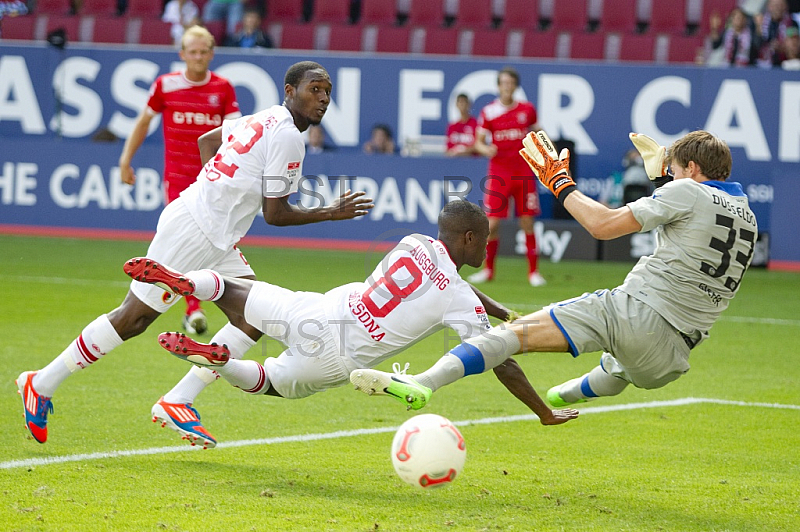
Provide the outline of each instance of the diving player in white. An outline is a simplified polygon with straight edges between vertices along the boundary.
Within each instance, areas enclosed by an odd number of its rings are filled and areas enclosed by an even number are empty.
[[[288,203],[288,196],[297,190],[305,149],[301,134],[312,124],[319,124],[329,105],[332,85],[327,71],[317,63],[304,61],[292,65],[286,72],[283,105],[276,105],[254,115],[238,118],[202,135],[198,141],[201,158],[206,163],[197,180],[165,208],[159,219],[156,234],[148,249],[147,256],[170,266],[187,270],[211,266],[229,276],[256,279],[253,271],[236,245],[261,211],[266,222],[272,225],[295,225],[332,220],[345,220],[365,215],[372,207],[372,200],[348,191],[330,205],[313,210],[299,208]],[[126,340],[140,334],[178,299],[173,293],[134,281],[125,299],[116,309],[95,319],[62,353],[42,370],[23,372],[16,381],[23,400],[26,427],[38,443],[46,442],[48,414],[52,411],[51,395],[71,374],[89,367]],[[192,442],[199,440],[205,446],[214,447],[215,439],[203,427],[191,402],[206,386],[216,380],[217,374],[202,368],[194,368],[176,387],[153,406],[153,417],[165,424],[181,426]],[[229,316],[230,322],[212,338],[212,342],[228,344],[233,357],[241,357],[263,334],[238,316]]]
[[[212,300],[229,314],[242,314],[248,323],[288,346],[278,358],[267,358],[263,366],[254,360],[237,360],[229,357],[225,346],[198,343],[180,333],[164,333],[159,337],[163,347],[178,357],[202,366],[212,366],[231,384],[251,394],[266,394],[289,398],[301,398],[347,383],[351,371],[374,366],[442,328],[451,327],[463,341],[490,330],[488,314],[504,320],[511,316],[510,311],[475,289],[459,276],[458,271],[465,264],[478,268],[485,257],[489,229],[487,217],[479,205],[457,199],[447,204],[440,213],[438,240],[419,234],[408,235],[384,257],[365,281],[343,285],[326,293],[294,292],[268,283],[228,278],[208,269],[180,274],[144,258],[128,260],[124,268],[129,275],[143,281],[167,286],[177,293],[191,292],[201,300]],[[550,411],[530,385],[522,399],[535,411],[544,424],[560,424],[577,416],[576,410]],[[414,404],[413,409],[425,406],[423,402]]]
[[[561,407],[621,393],[628,384],[647,389],[660,388],[689,371],[689,351],[708,337],[709,330],[733,298],[750,263],[758,232],[756,219],[740,184],[726,181],[731,172],[732,160],[729,148],[723,141],[705,131],[693,131],[674,143],[668,151],[645,135],[631,134],[631,139],[642,155],[649,178],[663,185],[651,196],[613,210],[579,193],[569,173],[569,151],[557,153],[544,132],[528,134],[520,152],[540,179],[580,224],[597,239],[611,239],[635,232],[656,230],[656,248],[652,256],[642,257],[619,288],[602,290],[549,306],[508,325],[503,324],[452,349],[429,370],[414,376],[393,377],[392,391],[410,402],[428,400],[432,391],[468,375],[479,373],[504,363],[513,355],[523,352],[569,352],[576,357],[584,352],[603,351],[600,364],[587,374],[549,389],[547,398],[552,406]],[[359,370],[351,373],[351,381],[362,391],[375,393],[386,386],[392,376],[375,370]],[[669,164],[675,179],[666,172]]]

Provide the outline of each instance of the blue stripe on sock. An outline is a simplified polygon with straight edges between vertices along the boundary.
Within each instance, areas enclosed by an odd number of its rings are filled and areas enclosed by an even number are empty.
[[[581,382],[581,387],[580,385],[581,392],[585,397],[589,397],[594,398],[599,396],[591,389],[589,383],[589,379],[588,374]]]
[[[485,361],[482,353],[478,348],[470,344],[462,343],[451,350],[449,353],[459,358],[464,366],[465,376],[483,373],[485,369]]]

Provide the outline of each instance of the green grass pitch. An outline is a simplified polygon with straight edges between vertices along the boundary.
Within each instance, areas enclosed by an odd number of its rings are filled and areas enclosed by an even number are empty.
[[[712,331],[711,339],[691,353],[692,371],[661,390],[629,389],[619,396],[581,405],[582,417],[563,426],[544,427],[489,374],[469,378],[437,392],[426,410],[459,422],[469,450],[465,470],[452,486],[428,492],[407,487],[393,472],[388,452],[394,429],[412,414],[387,397],[370,398],[345,387],[297,401],[247,395],[220,380],[195,402],[207,427],[222,443],[214,450],[191,449],[173,432],[150,423],[150,408],[190,367],[162,350],[155,340],[160,331],[179,330],[182,303],[90,369],[72,376],[56,393],[48,443],[41,445],[28,438],[14,381],[21,371],[41,368],[50,361],[95,317],[116,307],[128,290],[122,262],[146,251],[146,243],[1,236],[0,241],[0,358],[0,419],[4,428],[0,445],[0,529],[34,531],[138,530],[196,531],[431,531],[435,530],[596,531],[796,531],[800,523],[800,275],[752,269],[745,277],[740,293]],[[567,262],[541,265],[548,286],[536,289],[526,286],[523,260],[501,258],[497,280],[482,288],[493,297],[524,313],[589,290],[618,286],[631,266],[626,264]],[[355,253],[244,247],[245,254],[260,278],[292,289],[322,291],[343,283],[363,279],[380,257]],[[517,357],[539,393],[596,365],[599,355],[536,354]],[[453,341],[438,333],[393,360],[410,363],[412,373],[434,362]],[[278,344],[262,342],[246,355],[259,360],[280,353]],[[225,324],[221,313],[207,304],[212,330]]]

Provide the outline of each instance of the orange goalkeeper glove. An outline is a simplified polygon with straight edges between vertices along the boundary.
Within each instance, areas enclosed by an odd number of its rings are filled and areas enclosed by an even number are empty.
[[[519,153],[533,170],[540,182],[550,190],[562,204],[567,196],[572,192],[577,190],[576,185],[569,172],[569,162],[570,154],[568,149],[564,148],[559,155],[556,151],[552,142],[544,131],[529,132],[523,140],[523,148]]]

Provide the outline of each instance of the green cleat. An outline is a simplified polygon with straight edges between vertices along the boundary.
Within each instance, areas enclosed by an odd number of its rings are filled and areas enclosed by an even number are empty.
[[[372,369],[358,369],[350,373],[350,380],[357,390],[370,395],[389,395],[406,405],[408,410],[419,410],[427,404],[432,394],[431,390],[415,381],[412,377],[401,373],[393,374]]]
[[[562,385],[558,385],[553,387],[549,389],[546,395],[547,399],[551,406],[557,408],[561,408],[566,407],[577,404],[586,402],[590,399],[582,398],[575,401],[567,401],[562,398],[560,394],[560,389]]]

